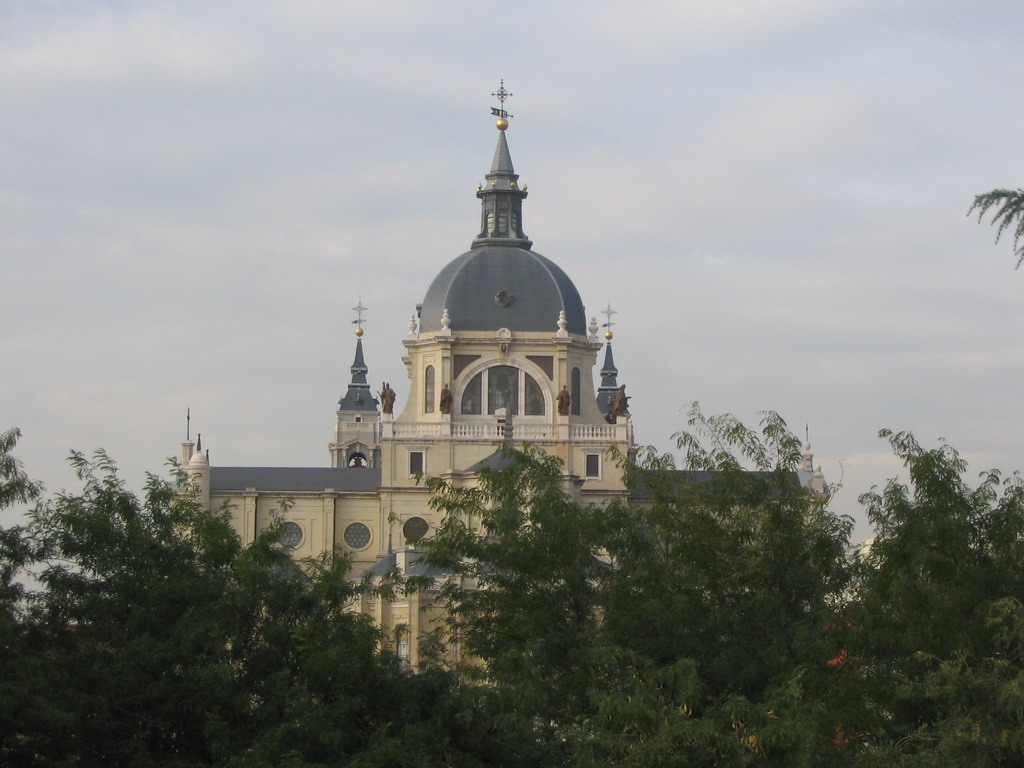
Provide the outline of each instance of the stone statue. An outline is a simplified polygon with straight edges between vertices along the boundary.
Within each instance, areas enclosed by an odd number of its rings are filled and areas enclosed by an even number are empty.
[[[450,414],[452,409],[453,400],[453,396],[448,384],[445,384],[440,394],[439,407],[440,414]]]
[[[569,415],[571,402],[571,396],[564,384],[557,396],[557,408],[559,415]]]
[[[611,424],[615,424],[618,417],[626,414],[628,407],[628,402],[631,398],[625,395],[625,385],[620,385],[615,397],[612,407],[606,417],[606,421]]]
[[[388,382],[384,382],[382,390],[378,393],[382,408],[382,412],[385,414],[393,414],[393,409],[396,397],[396,393],[390,386]]]

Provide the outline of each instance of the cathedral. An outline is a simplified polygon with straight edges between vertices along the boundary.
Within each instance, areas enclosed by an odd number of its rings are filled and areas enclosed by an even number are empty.
[[[403,360],[409,380],[399,388],[409,394],[399,412],[395,392],[387,383],[375,394],[368,383],[361,324],[357,327],[350,385],[338,403],[327,467],[212,467],[201,449],[189,439],[182,446],[182,460],[208,508],[229,507],[236,532],[247,544],[284,509],[280,540],[300,559],[341,549],[351,558],[353,579],[378,578],[390,572],[423,575],[417,545],[438,523],[421,478],[434,475],[457,485],[473,483],[477,469],[500,462],[500,444],[533,444],[558,457],[564,466],[567,491],[584,504],[600,504],[630,496],[612,456],[629,456],[634,450],[634,435],[624,386],[619,385],[612,354],[610,322],[602,335],[595,317],[587,318],[581,297],[569,276],[555,262],[536,252],[524,231],[525,187],[520,187],[506,139],[507,113],[496,108],[498,135],[493,161],[476,193],[481,203],[479,230],[469,249],[441,267],[409,321]],[[427,592],[390,599],[363,597],[358,609],[370,615],[395,643],[398,654],[415,665],[420,637],[435,627],[441,615],[432,606],[436,595]],[[803,481],[812,482],[808,456]]]

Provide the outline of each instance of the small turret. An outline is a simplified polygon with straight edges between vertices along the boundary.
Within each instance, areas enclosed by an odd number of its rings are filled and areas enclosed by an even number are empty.
[[[527,189],[519,187],[505,135],[510,115],[504,110],[504,102],[511,94],[505,90],[503,84],[497,95],[503,107],[493,111],[499,117],[495,124],[500,133],[490,171],[485,177],[486,183],[477,187],[477,197],[482,201],[481,230],[471,245],[473,249],[489,245],[509,245],[530,250],[533,244],[524,233],[522,227],[522,202],[527,196]]]
[[[201,448],[201,434],[197,438],[196,449],[189,460],[186,468],[191,482],[195,487],[197,494],[197,499],[204,508],[210,509],[211,469],[208,458]]]
[[[372,393],[367,377],[368,369],[364,359],[362,340],[364,334],[362,313],[367,310],[360,302],[353,309],[357,314],[355,334],[357,339],[354,358],[350,369],[351,379],[346,393],[340,398],[336,415],[335,438],[328,445],[333,467],[378,467],[380,459],[380,414],[378,410],[379,401]],[[390,391],[393,399],[393,392],[386,384],[382,390]]]
[[[597,402],[600,412],[605,415],[608,420],[614,422],[610,415],[616,407],[616,402],[620,395],[621,388],[617,381],[618,371],[614,363],[611,342],[614,336],[611,329],[614,324],[610,318],[617,313],[611,306],[610,301],[608,307],[601,312],[606,315],[607,321],[601,326],[606,329],[604,335],[606,342],[605,359],[601,371],[602,382],[598,390]],[[630,415],[626,404],[628,398],[622,395],[621,415]]]

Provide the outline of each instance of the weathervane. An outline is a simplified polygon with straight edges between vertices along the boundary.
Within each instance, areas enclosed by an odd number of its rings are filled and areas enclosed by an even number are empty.
[[[505,126],[507,128],[507,119],[514,117],[504,109],[504,102],[514,94],[506,90],[503,79],[501,79],[498,91],[490,94],[499,100],[501,106],[497,108],[491,107],[491,114],[499,118],[499,129],[504,130],[500,125],[502,120],[506,121]]]
[[[364,321],[363,318],[363,313],[368,310],[368,307],[363,306],[361,302],[361,296],[358,303],[352,310],[357,313],[357,319],[350,321],[356,325],[355,335],[360,338],[363,334],[363,330],[362,325]]]
[[[615,324],[611,319],[612,316],[618,312],[611,308],[610,299],[607,306],[601,313],[606,315],[606,322],[601,326],[607,329],[604,335],[606,339],[610,341],[614,337],[611,328]]]

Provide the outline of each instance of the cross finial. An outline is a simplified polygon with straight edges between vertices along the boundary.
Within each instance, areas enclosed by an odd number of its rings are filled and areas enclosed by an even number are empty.
[[[504,119],[512,118],[513,116],[504,109],[504,105],[505,101],[514,95],[505,88],[503,79],[501,79],[498,91],[490,94],[498,99],[501,106],[497,108],[491,107],[491,115]]]
[[[361,304],[361,296],[358,303],[352,310],[357,313],[357,319],[350,321],[357,326],[356,327],[355,333],[357,337],[361,337],[363,334],[362,326],[364,321],[363,317],[363,313],[369,309]]]
[[[606,330],[604,334],[605,339],[609,341],[613,338],[613,334],[611,330],[612,327],[615,323],[611,320],[612,316],[618,312],[611,308],[610,299],[607,306],[601,313],[606,315],[606,322],[602,325]]]
[[[617,314],[617,311],[611,308],[610,299],[606,308],[600,312],[606,315],[606,322],[601,326],[609,329],[615,324],[611,319],[612,315]]]

